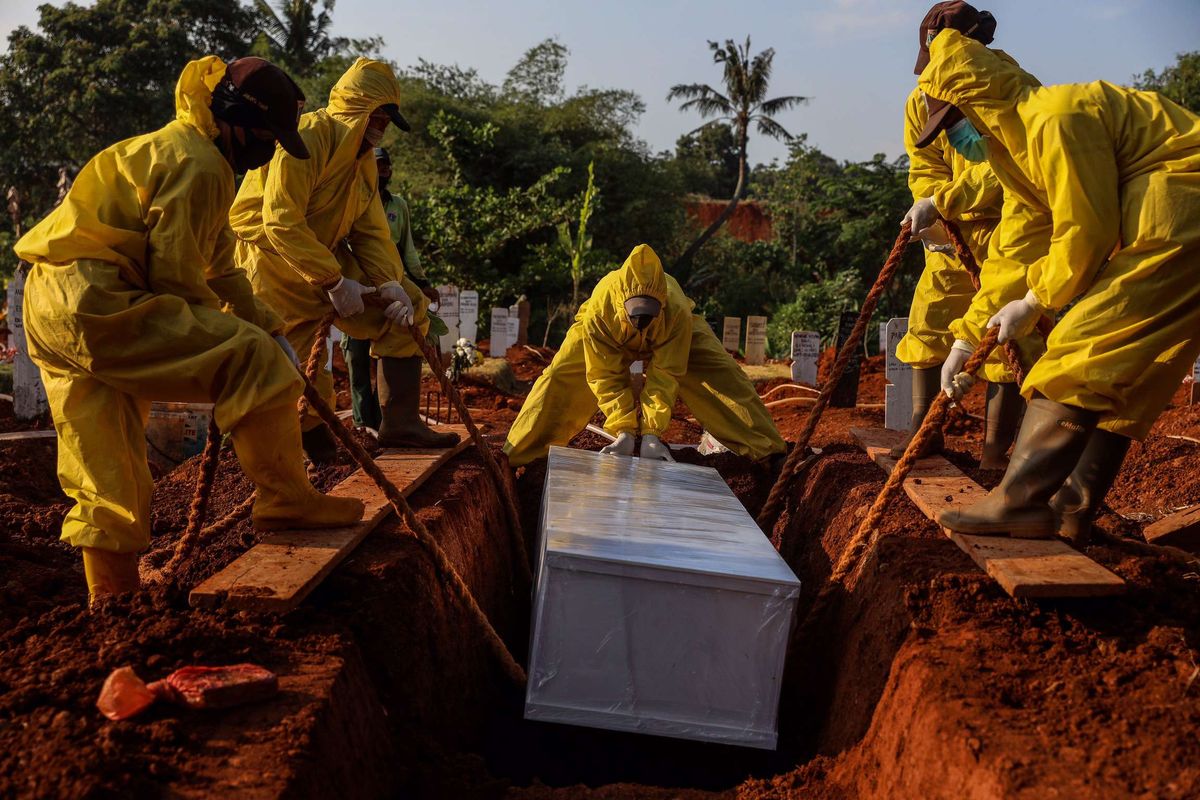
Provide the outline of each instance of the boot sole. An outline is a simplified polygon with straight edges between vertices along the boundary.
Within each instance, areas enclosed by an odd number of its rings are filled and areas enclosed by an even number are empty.
[[[959,525],[944,523],[939,520],[939,524],[956,533],[971,535],[991,536],[1001,538],[1034,539],[1045,540],[1055,538],[1056,529],[1054,525],[1036,524],[977,524]]]

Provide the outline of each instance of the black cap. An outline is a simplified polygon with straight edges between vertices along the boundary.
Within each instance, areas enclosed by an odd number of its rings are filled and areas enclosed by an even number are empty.
[[[245,57],[229,62],[225,76],[214,92],[212,110],[215,116],[232,124],[270,130],[287,153],[302,160],[309,158],[309,152],[297,130],[300,115],[305,103],[305,96],[296,83],[282,70],[268,61],[257,57]]]
[[[376,160],[388,163],[391,163],[390,155],[386,149],[382,147],[374,147],[374,156]]]
[[[411,126],[405,118],[400,112],[397,104],[390,103],[381,107],[388,115],[392,122],[401,130],[407,132],[411,131]]]
[[[922,148],[930,144],[941,131],[951,127],[964,118],[962,112],[951,103],[933,98],[926,95],[925,100],[929,115],[925,126],[915,144],[917,148]]]
[[[997,23],[993,15],[987,11],[980,11],[962,0],[949,0],[934,5],[927,13],[921,24],[919,31],[919,52],[914,69],[914,74],[920,75],[928,64],[930,59],[928,46],[937,33],[946,28],[951,28],[986,45],[993,41]]]

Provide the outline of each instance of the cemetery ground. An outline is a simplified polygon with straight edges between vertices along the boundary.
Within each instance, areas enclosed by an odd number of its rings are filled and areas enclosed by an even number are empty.
[[[486,648],[440,586],[427,556],[392,520],[379,527],[297,610],[282,616],[190,609],[185,589],[229,563],[258,538],[245,521],[208,544],[172,587],[86,611],[78,555],[56,539],[67,505],[54,477],[54,439],[0,441],[0,797],[188,797],[675,798],[1108,797],[1185,798],[1200,794],[1200,573],[1183,563],[1102,544],[1086,554],[1127,581],[1120,597],[1049,601],[1013,600],[901,494],[885,515],[884,534],[814,640],[791,642],[779,719],[779,748],[771,752],[522,721],[522,697],[505,683]],[[796,486],[778,527],[782,554],[801,581],[801,616],[881,486],[885,475],[855,444],[849,429],[883,427],[884,364],[878,356],[864,361],[857,408],[829,408],[813,442],[823,454]],[[420,518],[445,549],[511,651],[523,660],[528,641],[529,591],[515,568],[502,505],[475,451],[463,451],[409,499]],[[1163,515],[1200,501],[1199,445],[1183,437],[1200,438],[1200,410],[1183,386],[1144,444],[1135,444],[1098,524],[1107,531],[1135,537]],[[280,695],[265,703],[220,712],[154,708],[133,721],[110,723],[93,706],[107,672],[127,664],[149,680],[191,663],[259,662],[281,675]],[[497,445],[521,406],[520,393],[550,361],[550,350],[515,347],[508,351],[504,393],[491,385],[506,371],[497,361],[467,376],[463,392],[476,420]],[[156,481],[153,543],[145,561],[159,565],[181,536],[196,475],[195,458]],[[753,515],[772,484],[770,470],[729,455],[682,450],[678,460],[714,466]],[[976,388],[949,426],[948,459],[986,486],[1000,477],[974,469],[982,436],[982,389]],[[533,549],[545,467],[541,461],[521,470],[517,482],[528,546]],[[211,519],[246,499],[251,488],[228,452],[219,465]],[[785,437],[794,441],[810,406],[784,402],[770,407]],[[680,404],[667,440],[698,443],[701,431]],[[326,489],[353,470],[347,460],[313,474]],[[10,403],[0,400],[0,432],[36,427],[15,422]],[[573,444],[594,450],[605,441],[585,432]],[[763,395],[789,380],[773,376],[757,384]],[[340,408],[348,405],[338,357]],[[769,401],[806,394],[782,388]]]

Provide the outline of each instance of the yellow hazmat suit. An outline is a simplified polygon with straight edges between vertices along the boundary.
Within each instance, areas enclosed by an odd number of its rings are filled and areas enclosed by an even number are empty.
[[[302,115],[298,129],[312,157],[306,160],[294,158],[279,147],[271,163],[246,175],[230,213],[230,221],[237,238],[237,262],[246,269],[256,293],[284,317],[284,333],[303,362],[310,352],[320,320],[334,309],[326,292],[344,276],[375,287],[390,281],[400,281],[414,304],[416,322],[423,336],[428,331],[428,300],[405,274],[378,192],[377,168],[372,148],[361,149],[370,114],[385,104],[400,104],[400,86],[390,66],[360,57],[333,87],[327,108]],[[365,311],[335,324],[351,338],[371,340],[373,356],[410,357],[421,353],[403,326],[390,324],[380,308],[368,305]],[[326,400],[333,401],[332,375],[322,370],[316,385]],[[321,419],[310,409],[302,427],[307,431],[318,426]]]
[[[638,408],[631,384],[629,369],[633,361],[645,361],[645,384],[640,396],[641,433],[662,436],[668,428],[677,395],[682,398],[697,419],[716,439],[736,453],[756,459],[785,450],[785,445],[770,416],[749,380],[722,346],[706,322],[692,313],[694,306],[648,245],[637,245],[621,268],[601,278],[590,298],[582,306],[558,353],[531,391],[509,433],[504,449],[515,467],[546,455],[551,445],[566,445],[600,409],[606,418],[605,429],[613,434],[638,431]],[[663,311],[643,332],[630,323],[623,305],[629,298],[645,295],[660,301]]]
[[[1129,90],[1103,82],[1031,88],[1017,68],[954,30],[941,31],[930,47],[931,61],[919,84],[929,95],[955,104],[1005,152],[1043,202],[1052,217],[1049,251],[1028,265],[1026,284],[1043,306],[1056,311],[1075,301],[1049,338],[1047,352],[1030,373],[1022,390],[1030,398],[1036,391],[1053,401],[1101,413],[1103,429],[1137,439],[1144,437],[1200,351],[1200,135],[1200,117],[1155,93]]]
[[[224,75],[225,63],[212,55],[186,65],[176,88],[177,119],[157,131],[120,142],[101,152],[84,166],[62,204],[23,237],[14,247],[19,257],[33,264],[25,294],[25,323],[31,357],[41,369],[58,435],[58,473],[64,492],[76,502],[63,523],[62,539],[73,545],[123,553],[142,551],[149,543],[152,478],[147,466],[144,427],[151,400],[215,403],[215,419],[222,430],[231,431],[250,414],[293,414],[302,384],[295,370],[269,332],[281,328],[280,320],[254,298],[244,274],[233,265],[234,240],[226,217],[234,196],[234,173],[212,140],[218,132],[209,108],[212,90]]]
[[[992,234],[1000,218],[1002,193],[998,179],[986,163],[972,164],[956,152],[943,133],[927,147],[917,148],[916,142],[925,126],[928,114],[922,93],[915,88],[906,102],[904,134],[905,147],[910,159],[908,181],[914,200],[932,198],[935,206],[944,217],[957,222],[982,271]],[[955,338],[950,329],[953,321],[962,317],[969,309],[976,290],[967,271],[954,254],[932,252],[925,250],[925,267],[919,279],[910,309],[908,332],[897,347],[897,358],[916,368],[930,368],[941,365],[946,359]],[[995,351],[985,364],[984,375],[990,382],[1010,382],[1014,380],[1001,351]]]

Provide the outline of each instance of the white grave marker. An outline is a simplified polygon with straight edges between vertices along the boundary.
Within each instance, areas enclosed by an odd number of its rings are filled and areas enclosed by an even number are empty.
[[[493,357],[504,357],[508,347],[508,324],[509,308],[492,308],[491,316],[489,355]]]
[[[723,326],[722,344],[724,349],[731,353],[736,353],[740,350],[741,328],[741,319],[738,317],[724,317]]]
[[[460,338],[465,338],[472,342],[476,342],[477,336],[479,301],[478,291],[473,290],[466,290],[459,293],[459,332]]]
[[[23,294],[29,265],[21,264],[8,284],[8,305],[11,331],[10,342],[17,352],[13,364],[13,396],[14,414],[18,420],[28,420],[47,412],[48,403],[43,382],[38,368],[29,357],[23,326]]]
[[[760,365],[765,363],[767,330],[767,318],[760,316],[748,316],[746,332],[746,363],[752,365]]]
[[[818,374],[818,364],[820,353],[820,333],[811,331],[793,331],[791,340],[792,376],[793,382],[816,386]]]
[[[1195,404],[1200,403],[1200,359],[1199,357],[1193,366],[1192,376],[1193,381],[1190,393],[1190,403]]]
[[[441,337],[439,343],[441,353],[450,353],[459,337],[459,324],[460,316],[458,287],[451,285],[436,286],[440,300],[438,306],[437,314],[447,326],[448,332]]]
[[[886,355],[885,375],[889,382],[885,388],[885,428],[898,431],[908,431],[911,422],[912,410],[912,367],[896,358],[896,348],[907,332],[908,322],[906,318],[895,318],[886,322],[886,338],[884,351]]]
[[[519,342],[520,338],[520,311],[519,304],[513,304],[509,309],[509,314],[507,322],[507,347],[511,348]]]

